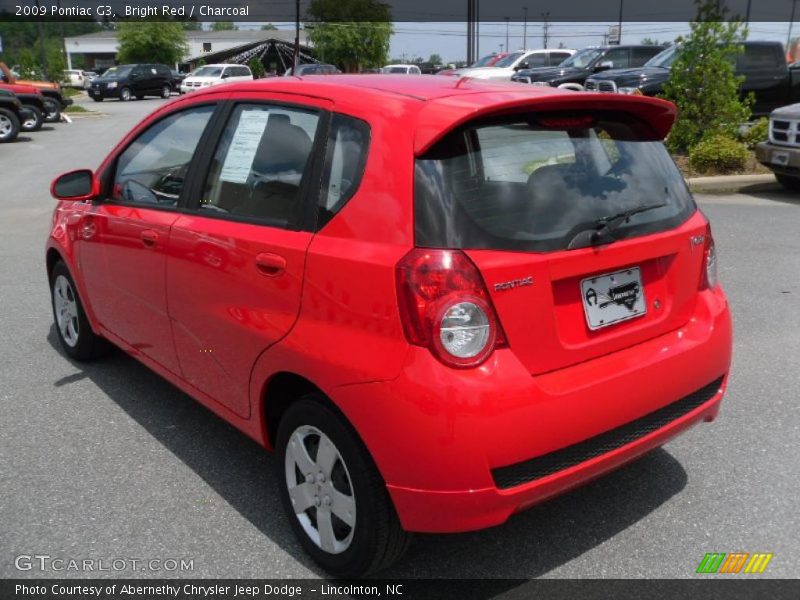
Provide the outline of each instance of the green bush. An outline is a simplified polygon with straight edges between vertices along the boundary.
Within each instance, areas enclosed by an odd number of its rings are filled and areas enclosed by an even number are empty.
[[[739,171],[745,167],[749,157],[749,151],[743,143],[724,135],[714,134],[704,138],[690,150],[688,156],[690,166],[699,173],[729,173]]]
[[[259,79],[265,76],[265,69],[263,63],[259,57],[252,57],[248,63],[248,65],[253,75],[254,79]]]
[[[763,117],[754,123],[741,137],[741,141],[745,143],[750,150],[754,149],[757,144],[768,140],[769,124],[769,118]]]

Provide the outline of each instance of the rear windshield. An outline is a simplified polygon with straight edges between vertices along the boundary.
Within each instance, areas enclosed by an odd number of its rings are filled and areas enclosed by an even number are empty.
[[[579,232],[599,226],[595,221],[646,205],[661,204],[665,206],[636,214],[613,231],[615,240],[666,230],[686,221],[696,208],[683,178],[663,145],[645,124],[620,113],[572,114],[527,115],[469,125],[451,133],[415,163],[415,228],[417,246],[474,249],[497,249],[544,252],[566,249]]]

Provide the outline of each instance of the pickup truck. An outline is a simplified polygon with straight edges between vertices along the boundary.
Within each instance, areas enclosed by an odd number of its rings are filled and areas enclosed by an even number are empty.
[[[16,139],[21,129],[21,123],[31,118],[31,114],[29,110],[23,107],[22,103],[13,92],[0,89],[0,143],[10,142]]]
[[[770,117],[768,141],[756,145],[756,157],[759,162],[773,171],[777,180],[788,190],[800,192],[800,103],[774,110]]]
[[[735,73],[745,78],[740,89],[743,96],[753,92],[755,99],[752,116],[757,117],[769,115],[774,109],[800,101],[800,64],[787,65],[783,46],[780,42],[762,41],[743,41],[744,51],[736,60]],[[662,94],[664,84],[669,78],[672,65],[680,52],[680,46],[672,46],[647,62],[643,67],[636,69],[611,70],[593,75],[586,80],[586,91],[592,91],[633,94],[642,94],[646,96],[656,96]]]
[[[73,103],[72,99],[68,98],[63,95],[61,86],[57,83],[42,81],[27,81],[19,80],[12,72],[5,63],[0,62],[0,83],[26,85],[38,88],[42,93],[44,97],[45,107],[45,121],[49,123],[61,121],[61,111]]]

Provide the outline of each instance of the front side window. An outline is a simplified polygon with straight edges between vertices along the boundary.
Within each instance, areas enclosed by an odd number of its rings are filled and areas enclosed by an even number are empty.
[[[661,207],[638,214],[613,232],[618,239],[665,230],[686,221],[696,208],[680,174],[660,140],[655,140],[648,126],[621,113],[572,114],[545,116],[534,115],[472,125],[452,133],[416,162],[415,191],[415,216],[416,244],[427,247],[536,251],[542,252],[566,249],[574,237],[598,220],[647,204],[665,204]]]
[[[144,132],[122,152],[118,160],[110,199],[117,202],[169,206],[176,206],[184,185],[184,180],[196,148],[215,108],[213,105],[205,105],[170,115],[159,121]]]
[[[628,49],[624,48],[615,48],[608,51],[601,59],[601,63],[607,62],[611,62],[614,69],[627,68],[630,66],[629,55]]]
[[[242,104],[235,109],[226,127],[212,161],[199,206],[200,211],[217,216],[228,215],[241,218],[257,220],[269,225],[288,228],[299,218],[301,211],[301,187],[310,166],[320,114],[310,110],[258,104]]]
[[[535,68],[542,67],[546,66],[547,62],[547,56],[544,54],[535,54],[528,57],[524,62],[527,63],[528,68]]]

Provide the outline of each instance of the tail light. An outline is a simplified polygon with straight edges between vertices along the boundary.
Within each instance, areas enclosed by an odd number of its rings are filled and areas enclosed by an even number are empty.
[[[487,290],[476,266],[461,251],[417,248],[411,251],[397,264],[397,292],[402,321],[406,337],[410,343],[429,348],[434,355],[445,364],[456,367],[474,367],[485,361],[497,347],[507,346],[506,340]]]
[[[706,235],[703,260],[704,269],[702,281],[701,285],[701,289],[714,289],[719,283],[718,277],[717,258],[714,240],[709,226],[706,231]]]

